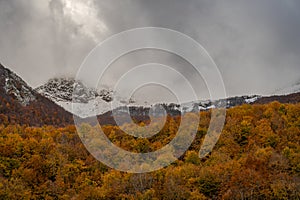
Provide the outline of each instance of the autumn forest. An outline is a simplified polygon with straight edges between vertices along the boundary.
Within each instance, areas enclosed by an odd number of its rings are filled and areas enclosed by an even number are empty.
[[[199,125],[196,137],[188,151],[171,165],[160,170],[149,173],[135,174],[120,172],[110,168],[98,161],[86,150],[73,125],[61,127],[47,126],[38,127],[5,123],[0,124],[0,199],[300,199],[300,104],[282,104],[278,102],[273,102],[265,105],[244,105],[228,109],[226,116],[226,122],[220,138],[218,142],[211,153],[203,159],[199,159],[198,153],[208,128],[210,117],[210,111],[201,112]],[[149,139],[138,139],[126,134],[118,126],[108,125],[102,127],[106,135],[115,145],[132,152],[150,152],[161,148],[174,138],[180,119],[179,117],[168,117],[166,124],[159,133]],[[87,124],[81,124],[87,133],[93,132],[95,128]],[[144,122],[139,122],[140,127],[145,126]],[[131,124],[123,124],[129,129]]]

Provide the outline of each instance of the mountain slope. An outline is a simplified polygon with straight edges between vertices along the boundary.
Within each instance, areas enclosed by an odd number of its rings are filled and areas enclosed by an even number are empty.
[[[0,64],[0,123],[9,124],[25,124],[33,126],[41,126],[45,125],[64,126],[73,123],[73,115],[54,103],[50,100],[44,97],[38,93],[25,83],[21,78],[11,71]]]

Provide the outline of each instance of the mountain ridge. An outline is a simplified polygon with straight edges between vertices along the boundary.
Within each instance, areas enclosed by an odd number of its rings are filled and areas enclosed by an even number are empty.
[[[26,124],[32,126],[40,126],[47,125],[62,126],[74,124],[73,117],[85,119],[91,117],[91,115],[79,116],[78,113],[71,113],[72,109],[72,102],[83,106],[77,112],[93,112],[93,116],[97,116],[98,120],[104,124],[115,124],[113,116],[117,115],[121,118],[129,114],[131,118],[137,121],[142,120],[149,120],[149,115],[157,117],[167,114],[171,116],[177,116],[189,112],[198,112],[220,107],[230,108],[244,104],[265,104],[274,101],[278,101],[281,103],[296,103],[300,102],[300,92],[292,94],[272,96],[248,95],[232,97],[213,101],[207,100],[194,101],[181,104],[171,103],[158,103],[151,105],[140,105],[131,99],[127,101],[117,96],[118,103],[112,109],[110,104],[113,100],[114,96],[113,90],[105,89],[98,91],[95,89],[86,87],[83,83],[77,82],[71,78],[55,78],[48,81],[48,86],[43,85],[33,89],[15,73],[0,64],[0,122],[5,124],[10,123]],[[88,110],[86,111],[84,105],[89,105],[94,109],[94,99],[99,99],[99,108],[101,112],[97,113],[96,110]],[[77,96],[74,99],[73,88],[80,90]]]
[[[255,101],[261,96],[257,95],[246,95],[238,97],[231,97],[224,99],[212,101],[210,100],[201,100],[179,104],[173,103],[158,103],[147,105],[142,105],[137,103],[132,99],[126,101],[119,96],[115,99],[115,94],[112,90],[106,89],[102,89],[98,92],[97,89],[87,87],[83,83],[72,78],[55,78],[50,80],[43,85],[35,89],[36,91],[60,105],[70,112],[83,118],[98,115],[102,115],[113,110],[117,114],[121,114],[125,112],[124,109],[127,107],[134,111],[133,107],[142,108],[148,110],[156,106],[162,106],[172,115],[179,112],[184,113],[193,111],[194,112],[211,109],[217,107],[225,107],[227,108],[246,103],[250,103]],[[111,104],[112,100],[116,100],[114,107]],[[81,91],[73,93],[73,89]],[[76,104],[72,109],[72,103]],[[173,106],[173,111],[169,108]],[[161,115],[161,113],[157,113],[157,115]]]
[[[209,100],[201,100],[183,103],[182,104],[170,103],[158,103],[150,105],[142,105],[128,102],[120,100],[114,108],[110,104],[113,100],[114,91],[106,89],[101,91],[106,95],[99,94],[96,89],[89,88],[80,82],[76,83],[75,79],[69,78],[57,78],[55,79],[51,79],[44,85],[37,88],[36,91],[40,92],[43,95],[48,97],[58,104],[60,105],[70,112],[72,112],[72,100],[71,98],[73,90],[69,87],[76,88],[74,86],[75,82],[81,91],[83,91],[82,94],[92,94],[91,96],[87,95],[87,101],[75,101],[76,107],[81,108],[72,113],[84,118],[88,118],[96,115],[100,121],[107,121],[112,122],[113,115],[124,116],[130,114],[131,117],[139,119],[139,118],[144,119],[150,114],[155,117],[158,117],[167,114],[171,116],[175,116],[189,112],[198,112],[220,107],[229,108],[245,104],[265,104],[265,103],[278,100],[280,102],[287,103],[291,102],[292,103],[300,102],[297,95],[284,95],[272,96],[250,95],[237,96],[213,101]],[[66,83],[71,87],[59,86],[54,89],[52,81],[56,82],[55,85]],[[68,94],[66,99],[61,99],[66,93]],[[108,97],[108,101],[103,100],[103,96]],[[154,109],[159,106],[165,109]],[[81,111],[84,115],[80,115]],[[95,107],[93,103],[96,103]],[[92,100],[96,99],[96,101]]]

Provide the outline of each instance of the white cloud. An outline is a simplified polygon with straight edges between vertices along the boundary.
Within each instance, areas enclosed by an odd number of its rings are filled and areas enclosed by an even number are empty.
[[[67,17],[71,19],[74,24],[82,28],[78,29],[84,34],[92,39],[96,42],[99,42],[100,38],[99,36],[103,35],[108,29],[106,25],[98,16],[98,11],[92,0],[62,0],[64,6],[63,10],[65,17]]]

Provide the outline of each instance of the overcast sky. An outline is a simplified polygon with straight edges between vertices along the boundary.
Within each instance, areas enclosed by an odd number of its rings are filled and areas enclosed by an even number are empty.
[[[165,0],[0,0],[0,62],[17,73],[33,87],[43,84],[49,79],[58,76],[74,76],[83,60],[96,45],[108,37],[121,31],[138,27],[153,26],[163,27],[176,30],[188,35],[204,46],[219,67],[225,83],[228,96],[247,94],[270,94],[276,90],[294,83],[300,80],[300,0],[294,0]],[[187,67],[182,63],[181,68]]]

